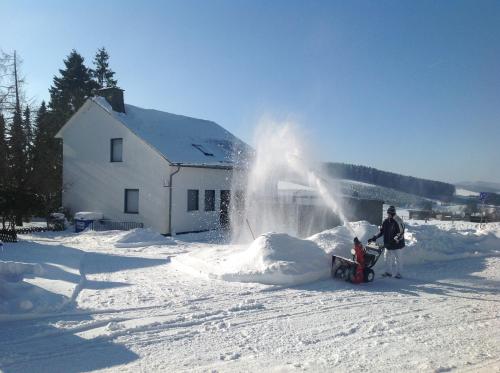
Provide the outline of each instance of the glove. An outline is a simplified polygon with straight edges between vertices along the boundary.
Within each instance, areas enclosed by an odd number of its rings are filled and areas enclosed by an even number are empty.
[[[374,235],[372,238],[368,239],[368,243],[371,243],[376,241],[376,237]]]

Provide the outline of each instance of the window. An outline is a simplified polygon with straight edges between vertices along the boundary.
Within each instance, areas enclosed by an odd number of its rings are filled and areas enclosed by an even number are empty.
[[[111,139],[110,154],[110,161],[113,162],[122,162],[123,138],[113,138],[115,139]]]
[[[202,145],[198,144],[192,144],[192,146],[199,150],[201,152],[206,156],[213,156],[214,154],[210,152],[205,148]]]
[[[125,201],[124,212],[127,213],[131,213],[135,214],[139,213],[139,189],[125,189]]]
[[[197,190],[188,190],[187,193],[187,210],[190,211],[195,211],[199,210],[199,191]]]
[[[205,211],[215,211],[215,190],[205,190]]]

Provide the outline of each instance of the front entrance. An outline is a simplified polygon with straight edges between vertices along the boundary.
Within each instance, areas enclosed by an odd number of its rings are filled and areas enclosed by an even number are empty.
[[[231,194],[230,190],[221,190],[220,193],[220,223],[221,227],[225,228],[229,227],[230,221],[229,217],[230,209],[230,204]]]

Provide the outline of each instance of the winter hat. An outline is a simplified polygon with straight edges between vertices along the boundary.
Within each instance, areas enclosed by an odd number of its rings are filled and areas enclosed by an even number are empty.
[[[396,210],[394,206],[390,206],[387,210],[387,213],[393,215],[397,214],[396,213]]]

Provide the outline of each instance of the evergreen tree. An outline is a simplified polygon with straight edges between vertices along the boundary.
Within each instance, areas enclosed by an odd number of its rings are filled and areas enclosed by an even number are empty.
[[[56,207],[60,206],[62,191],[62,144],[60,140],[52,138],[73,114],[78,110],[97,87],[97,83],[91,78],[91,70],[84,65],[84,58],[73,49],[64,62],[65,68],[60,70],[60,76],[53,77],[53,85],[49,88],[50,98],[49,106],[51,110],[47,115],[44,115],[48,132],[52,137],[47,141],[47,145],[45,151],[46,161],[48,165],[49,173],[46,177],[50,177],[49,185],[53,188],[47,196],[48,200]]]
[[[60,162],[58,153],[60,144],[53,136],[57,133],[53,115],[47,111],[45,102],[42,102],[35,119],[35,125],[36,129],[33,147],[33,170],[31,182],[41,199],[41,204],[39,214],[46,215],[50,212],[58,208],[60,204],[59,196],[61,185],[60,173],[55,164]]]
[[[53,78],[53,85],[49,88],[50,96],[50,102],[49,106],[56,116],[57,121],[61,127],[69,118],[73,114],[82,106],[86,99],[90,96],[97,85],[91,78],[91,71],[84,64],[84,58],[73,49],[65,61],[64,59],[65,69],[59,69],[60,75]]]
[[[27,105],[24,111],[24,118],[23,125],[25,134],[26,144],[25,152],[27,161],[28,163],[28,168],[31,166],[30,163],[32,157],[33,143],[33,127],[31,121],[31,113],[30,109]]]
[[[8,146],[9,144],[9,165],[12,185],[16,188],[23,188],[26,180],[26,138],[23,123],[20,105],[17,103],[10,128]]]
[[[10,181],[14,199],[13,208],[13,214],[15,218],[16,225],[22,225],[22,217],[26,216],[25,205],[25,201],[23,197],[25,194],[27,170],[26,167],[26,155],[25,151],[26,147],[26,141],[20,105],[18,103],[15,108],[11,126],[10,127],[10,135],[8,140],[9,152],[9,181]]]
[[[6,136],[6,123],[3,115],[0,111],[0,213],[2,224],[2,228],[5,229],[9,214],[10,210],[9,202],[10,188],[9,178],[8,171],[8,154],[9,154]]]
[[[95,57],[93,62],[95,67],[92,71],[92,75],[94,78],[99,88],[110,87],[116,87],[118,81],[113,78],[115,74],[109,67],[109,55],[104,47],[98,50]]]
[[[2,113],[0,113],[0,188],[6,187],[8,179],[8,155],[9,153],[7,144],[6,133],[6,125],[4,117]]]

